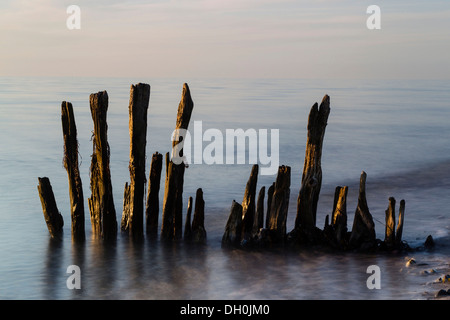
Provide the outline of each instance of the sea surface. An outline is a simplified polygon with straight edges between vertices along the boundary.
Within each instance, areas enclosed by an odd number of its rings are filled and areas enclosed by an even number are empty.
[[[450,81],[394,80],[359,80],[201,79],[0,77],[0,299],[334,299],[432,299],[440,288],[449,289],[450,285],[436,281],[450,270]],[[203,130],[216,129],[225,135],[226,129],[279,129],[279,165],[291,165],[291,191],[287,230],[292,230],[295,217],[306,143],[307,121],[310,108],[326,94],[330,95],[331,109],[324,140],[322,162],[323,178],[316,225],[322,229],[326,214],[331,214],[335,186],[349,185],[347,206],[349,230],[352,226],[361,171],[367,172],[367,201],[376,225],[377,238],[384,239],[384,219],[389,197],[395,197],[398,206],[401,199],[405,199],[406,205],[403,239],[412,247],[421,247],[430,234],[436,242],[435,250],[392,254],[328,253],[315,250],[288,252],[284,250],[226,250],[221,248],[221,239],[233,199],[241,202],[252,164],[191,164],[185,173],[184,212],[189,198],[199,187],[204,191],[207,239],[205,246],[190,246],[183,243],[166,244],[146,238],[143,243],[134,243],[119,232],[116,243],[106,244],[92,237],[87,200],[90,195],[89,176],[93,126],[89,106],[89,94],[106,90],[109,96],[108,125],[113,193],[118,222],[122,215],[124,185],[129,179],[129,150],[128,109],[130,85],[141,82],[151,84],[147,137],[147,176],[152,153],[169,153],[183,82],[189,83],[194,106],[191,122],[201,121]],[[86,243],[76,244],[71,242],[68,179],[63,164],[63,142],[61,120],[61,101],[72,101],[77,127],[86,217]],[[38,177],[49,176],[59,209],[64,218],[64,236],[61,242],[51,240],[44,219],[37,189]],[[81,289],[68,289],[69,265],[79,265],[81,273]],[[367,269],[372,264],[380,267],[381,289],[369,289]],[[275,181],[276,175],[259,175],[257,191]],[[162,174],[160,198],[162,203],[164,178]],[[417,263],[407,267],[406,262],[413,257]],[[201,147],[203,151],[210,142],[204,141]]]

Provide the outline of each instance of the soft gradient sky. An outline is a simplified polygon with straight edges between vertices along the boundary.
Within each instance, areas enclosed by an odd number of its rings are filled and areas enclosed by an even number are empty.
[[[268,78],[306,78],[433,79],[450,79],[450,0],[382,1],[314,0],[183,0],[128,1],[108,0],[93,1],[81,0],[0,0],[0,75],[35,76],[94,76],[199,77]],[[75,4],[81,8],[81,30],[70,30],[66,28],[67,6]],[[381,7],[381,30],[367,30],[367,6],[375,4]]]

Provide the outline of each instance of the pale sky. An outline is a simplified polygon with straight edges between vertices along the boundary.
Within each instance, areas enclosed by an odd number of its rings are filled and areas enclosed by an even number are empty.
[[[114,77],[248,78],[385,79],[450,79],[450,0],[382,1],[314,0],[173,0],[137,1],[102,0],[98,1],[78,0],[0,0],[0,76],[91,76]],[[81,8],[81,30],[69,30],[66,25],[67,7],[73,3]],[[374,4],[381,8],[381,30],[370,30],[366,27],[367,7]]]

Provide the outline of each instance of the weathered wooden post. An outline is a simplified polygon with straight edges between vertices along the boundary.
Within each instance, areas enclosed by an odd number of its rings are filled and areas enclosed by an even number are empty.
[[[145,211],[146,219],[146,231],[147,235],[152,236],[156,236],[158,228],[159,206],[159,197],[160,185],[162,166],[162,155],[157,152],[153,154],[151,164],[149,176],[149,181],[148,186],[146,207]]]
[[[242,205],[233,200],[229,216],[222,239],[222,247],[236,247],[240,246],[241,241],[242,229]]]
[[[204,212],[205,202],[203,198],[203,192],[201,188],[198,188],[196,192],[194,215],[192,223],[192,241],[196,243],[202,243],[206,242],[207,235],[204,224]]]
[[[136,85],[131,85],[129,105],[129,123],[130,145],[130,160],[129,164],[130,178],[129,190],[124,193],[130,197],[126,202],[127,207],[124,206],[122,220],[122,226],[125,225],[133,239],[137,240],[142,239],[143,234],[144,194],[146,178],[145,173],[146,144],[147,128],[147,113],[150,95],[150,85],[140,83]]]
[[[275,182],[273,182],[271,186],[268,189],[267,206],[267,210],[265,222],[265,228],[268,228],[270,219],[271,217],[271,205],[274,191],[275,187]]]
[[[185,224],[184,235],[184,240],[188,242],[192,240],[192,232],[191,219],[193,203],[193,198],[191,197],[189,197],[188,202],[187,212]]]
[[[124,187],[123,204],[123,209],[121,221],[121,231],[126,232],[124,231],[129,231],[129,220],[131,205],[130,207],[130,203],[131,197],[130,199],[131,190],[130,186],[128,182],[126,182]]]
[[[256,195],[256,190],[258,174],[259,167],[256,163],[252,167],[251,173],[245,188],[244,197],[242,203],[242,239],[245,240],[251,239],[254,220],[256,209],[256,203],[255,199]]]
[[[37,188],[38,188],[39,195],[42,207],[45,220],[51,237],[56,239],[60,239],[62,235],[64,222],[63,218],[58,209],[56,203],[53,191],[48,177],[38,178],[39,183]]]
[[[85,241],[85,219],[84,200],[81,177],[80,176],[78,158],[78,150],[77,131],[72,104],[69,102],[63,101],[61,105],[61,115],[64,145],[64,158],[63,163],[68,175],[71,212],[71,227],[72,239],[75,241]]]
[[[397,227],[395,239],[397,248],[400,248],[402,245],[402,236],[404,220],[405,208],[405,200],[402,199],[400,202],[399,214]]]
[[[256,205],[256,209],[253,226],[252,231],[252,237],[256,236],[260,230],[260,229],[264,227],[264,208],[265,190],[265,186],[263,186],[260,190],[258,196]]]
[[[288,212],[290,192],[291,168],[283,165],[279,167],[271,204],[270,214],[270,218],[268,228],[273,242],[279,242],[283,243],[285,239],[286,233],[286,224]]]
[[[389,204],[387,209],[385,212],[385,237],[384,241],[388,248],[392,248],[395,247],[395,206],[396,202],[395,198],[391,197],[389,199]]]
[[[323,141],[328,118],[330,111],[330,97],[325,95],[319,107],[317,103],[313,105],[310,111],[308,122],[308,127],[307,140],[301,186],[297,202],[297,214],[295,222],[295,228],[314,228],[316,225],[316,218],[317,206],[322,180],[321,158]]]
[[[335,190],[334,202],[333,207],[332,220],[331,224],[333,227],[335,235],[338,245],[342,247],[347,237],[347,208],[346,201],[347,203],[348,186],[340,187],[342,186],[337,186]]]
[[[161,232],[161,240],[176,240],[182,238],[182,216],[183,194],[183,189],[185,165],[184,161],[175,161],[179,164],[173,162],[175,156],[178,160],[183,157],[183,150],[178,150],[179,147],[176,147],[181,140],[184,134],[183,130],[187,130],[194,105],[188,85],[185,83],[183,86],[182,96],[178,108],[177,119],[175,129],[175,136],[172,145],[172,160],[168,161],[164,198],[163,205],[163,212]]]
[[[364,247],[361,249],[370,249],[374,245],[376,240],[375,229],[375,225],[371,214],[368,207],[366,197],[366,188],[365,186],[366,182],[367,174],[363,171],[360,178],[360,182],[358,202],[356,210],[354,217],[353,225],[349,242],[349,246],[352,248],[359,248]]]
[[[107,140],[107,123],[108,95],[106,91],[90,94],[90,105],[91,113],[94,125],[93,144],[93,152],[91,160],[90,177],[91,196],[88,200],[93,234],[96,237],[100,236],[105,240],[112,240],[116,239],[117,233],[117,223],[113,197],[109,163],[110,149]]]

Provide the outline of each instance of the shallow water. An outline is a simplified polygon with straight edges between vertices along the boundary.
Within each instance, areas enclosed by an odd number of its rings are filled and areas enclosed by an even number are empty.
[[[362,170],[367,172],[367,201],[376,224],[377,238],[384,238],[384,213],[390,196],[406,200],[406,214],[403,239],[413,246],[420,246],[430,233],[438,244],[435,251],[385,255],[356,254],[352,253],[332,254],[315,251],[287,252],[222,250],[220,242],[232,200],[241,201],[252,165],[215,165],[193,164],[186,170],[184,197],[193,196],[199,186],[203,189],[206,206],[205,226],[208,233],[207,246],[193,247],[180,243],[169,245],[147,239],[141,244],[134,244],[121,234],[114,245],[107,245],[91,239],[88,209],[85,204],[87,240],[83,245],[71,244],[67,175],[62,165],[63,145],[60,118],[61,100],[71,101],[74,106],[80,149],[82,178],[85,198],[90,196],[88,172],[92,150],[91,134],[92,128],[88,98],[90,93],[107,89],[109,97],[108,135],[111,152],[111,169],[114,197],[118,221],[121,217],[124,183],[129,180],[128,165],[129,149],[128,116],[129,85],[145,81],[152,86],[148,119],[147,160],[154,151],[168,152],[183,80],[174,79],[15,78],[0,78],[0,297],[6,299],[333,299],[431,299],[442,284],[433,283],[444,273],[449,273],[450,255],[450,144],[449,82],[425,81],[362,81],[246,80],[190,80],[189,84],[195,105],[191,121],[202,121],[204,129],[280,129],[280,164],[290,165],[292,169],[288,231],[293,227],[305,148],[307,115],[312,104],[328,93],[331,98],[331,111],[325,136],[322,162],[323,180],[317,218],[318,226],[322,227],[326,215],[331,213],[334,189],[338,185],[349,185],[348,218],[350,229],[357,200],[359,177]],[[37,177],[49,176],[58,206],[65,219],[64,240],[60,243],[49,240],[37,191]],[[74,264],[81,267],[81,290],[69,290],[66,285],[68,266]],[[369,290],[366,284],[369,265],[379,265],[381,272],[381,290]],[[259,176],[258,187],[271,185],[276,176]],[[404,263],[413,256],[418,263],[408,269]],[[435,269],[436,273],[424,275],[423,270]]]

